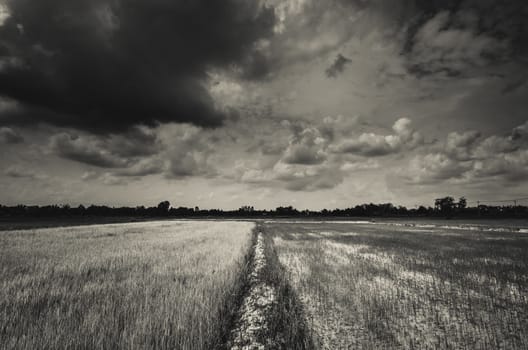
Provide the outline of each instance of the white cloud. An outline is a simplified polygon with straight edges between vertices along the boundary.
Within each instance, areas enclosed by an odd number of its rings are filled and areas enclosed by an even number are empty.
[[[394,153],[397,153],[403,150],[408,150],[416,148],[424,142],[423,136],[418,132],[411,128],[411,120],[407,118],[400,118],[394,123],[393,128],[394,134],[387,135],[383,135],[370,132],[366,133],[362,133],[359,137],[346,139],[331,147],[331,151],[338,153],[350,153],[365,156],[383,156]]]

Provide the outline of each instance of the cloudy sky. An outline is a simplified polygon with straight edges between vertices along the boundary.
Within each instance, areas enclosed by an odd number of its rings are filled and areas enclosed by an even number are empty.
[[[528,25],[528,6],[525,0],[496,1],[486,0],[253,0],[0,0],[0,204],[45,204],[52,203],[126,205],[152,205],[166,199],[174,206],[199,206],[205,208],[234,208],[248,204],[262,209],[285,205],[311,209],[345,207],[366,202],[389,202],[411,206],[422,204],[430,205],[440,195],[466,196],[468,201],[511,198],[528,195]]]

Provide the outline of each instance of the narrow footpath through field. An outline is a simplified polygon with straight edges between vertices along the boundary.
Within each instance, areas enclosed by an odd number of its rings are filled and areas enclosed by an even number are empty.
[[[264,349],[268,348],[271,344],[263,344],[263,337],[268,331],[269,327],[268,318],[277,299],[276,289],[264,280],[263,271],[266,266],[266,260],[263,234],[259,231],[256,243],[254,246],[254,256],[252,262],[252,268],[249,280],[249,290],[244,298],[235,327],[231,333],[231,340],[229,346],[232,350],[242,350]]]

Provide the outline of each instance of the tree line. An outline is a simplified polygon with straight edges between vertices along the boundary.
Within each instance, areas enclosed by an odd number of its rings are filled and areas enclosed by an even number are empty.
[[[434,200],[434,206],[422,206],[411,208],[403,206],[397,206],[391,203],[376,204],[372,203],[358,205],[343,209],[299,210],[291,206],[281,206],[271,210],[259,210],[251,206],[243,206],[235,210],[209,209],[201,209],[197,207],[171,207],[170,201],[162,201],[157,206],[147,207],[143,206],[129,207],[112,207],[101,205],[91,205],[87,207],[81,205],[74,207],[67,205],[29,206],[25,205],[7,206],[0,205],[0,217],[6,218],[13,217],[49,218],[60,217],[137,217],[141,218],[156,217],[223,217],[246,218],[271,217],[424,217],[463,218],[528,218],[528,207],[520,205],[504,205],[498,206],[482,205],[467,207],[467,201],[463,196],[457,201],[452,197],[448,196]]]

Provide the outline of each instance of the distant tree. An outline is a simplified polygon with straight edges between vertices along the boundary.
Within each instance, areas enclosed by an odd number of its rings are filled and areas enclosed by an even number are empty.
[[[169,210],[170,206],[170,202],[168,201],[161,201],[157,206],[158,212],[163,215],[167,214]]]
[[[443,214],[448,216],[451,215],[455,206],[455,202],[453,197],[449,196],[441,198],[435,199],[435,209]]]
[[[465,197],[460,197],[457,205],[458,209],[462,210],[466,208],[467,206],[467,201]]]
[[[427,214],[427,208],[422,205],[421,204],[417,210],[417,213],[421,215],[423,215]]]
[[[245,205],[241,207],[240,207],[238,211],[244,213],[250,213],[254,211],[254,207],[253,206]]]

